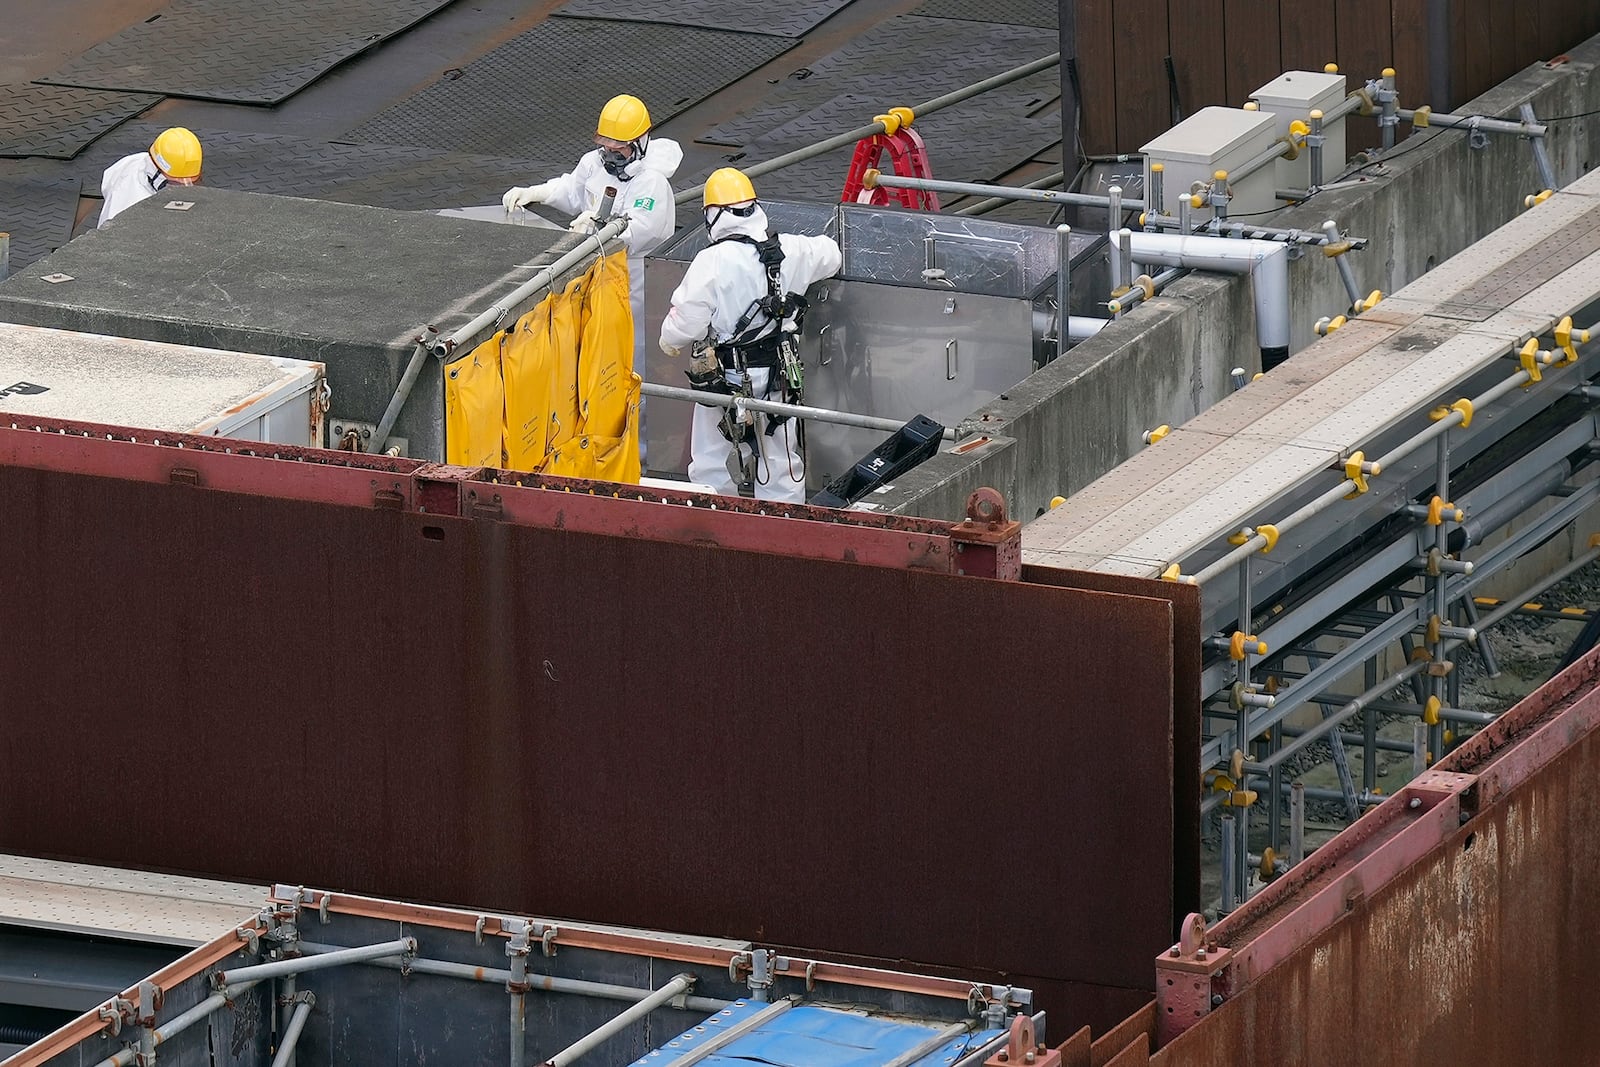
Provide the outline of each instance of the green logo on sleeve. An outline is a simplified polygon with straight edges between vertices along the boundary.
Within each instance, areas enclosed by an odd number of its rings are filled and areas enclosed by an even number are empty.
[[[635,208],[641,208],[648,211],[654,209],[654,198],[642,197],[635,200],[632,206]]]

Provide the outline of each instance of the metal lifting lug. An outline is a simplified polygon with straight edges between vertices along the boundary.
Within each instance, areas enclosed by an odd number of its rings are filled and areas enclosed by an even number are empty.
[[[555,957],[557,953],[557,940],[559,936],[559,929],[556,924],[546,925],[541,934],[541,945],[544,956],[549,957]]]

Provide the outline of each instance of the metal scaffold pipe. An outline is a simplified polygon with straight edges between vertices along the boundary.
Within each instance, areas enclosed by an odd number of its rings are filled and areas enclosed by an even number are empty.
[[[1058,65],[1061,57],[1058,52],[922,103],[911,108],[914,115],[922,117],[985,92]],[[882,121],[875,121],[763,162],[742,168],[751,179],[887,131]],[[675,195],[675,203],[682,204],[698,200],[704,184],[686,189]]]
[[[247,990],[258,984],[258,981],[246,981],[233,986],[225,993],[214,993],[191,1008],[156,1028],[152,1036],[155,1047],[159,1046],[220,1009]],[[134,1061],[138,1053],[137,1048],[130,1046],[100,1061],[95,1067],[129,1067]]]
[[[1486,132],[1534,137],[1542,137],[1548,132],[1548,126],[1530,121],[1513,121],[1473,115],[1438,114],[1425,107],[1417,109],[1398,108],[1396,113],[1402,119],[1412,123],[1419,128],[1438,127],[1482,130]],[[1418,116],[1423,121],[1417,122]]]
[[[272,1067],[288,1067],[293,1063],[296,1045],[315,1003],[315,995],[310,992],[296,993],[296,1002],[293,1013],[280,1039],[277,1054],[272,1062]]]
[[[694,974],[680,974],[648,997],[629,1007],[618,1015],[545,1061],[546,1067],[564,1067],[664,1004],[687,991],[696,980]]]
[[[404,937],[393,941],[365,946],[335,950],[324,954],[294,957],[257,965],[241,967],[215,973],[212,977],[214,985],[220,989],[230,989],[238,983],[301,973],[392,956],[413,955],[417,950],[416,938]]]
[[[688,401],[693,403],[757,411],[893,433],[903,428],[906,422],[891,419],[815,407],[713,393],[652,383],[643,383],[640,390],[644,395]],[[956,440],[954,429],[946,428],[943,433],[944,440]]]
[[[1031,201],[1106,208],[1112,208],[1113,197],[1023,186],[1019,187],[904,177],[879,172],[875,175],[869,175],[864,184],[869,187],[901,188],[959,195],[985,196],[998,201]],[[1125,210],[1145,210],[1145,199],[1120,198],[1120,207]]]
[[[978,216],[1012,201],[1010,197],[992,196],[957,209],[952,214],[964,216]],[[1066,178],[1065,170],[1057,170],[1024,184],[1018,188],[1029,190],[1045,189],[1063,182]]]

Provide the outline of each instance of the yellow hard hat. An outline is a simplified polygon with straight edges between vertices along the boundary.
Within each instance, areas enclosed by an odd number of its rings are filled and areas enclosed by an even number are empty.
[[[705,207],[734,205],[757,199],[751,180],[740,170],[730,167],[725,167],[717,170],[710,175],[704,186],[703,203]]]
[[[613,97],[603,107],[597,124],[596,135],[620,142],[631,142],[648,132],[651,127],[651,120],[645,104],[637,97],[625,94]]]
[[[199,140],[193,132],[183,126],[165,129],[155,140],[149,149],[151,158],[159,170],[170,180],[182,182],[193,182],[200,178],[202,167],[202,150]]]

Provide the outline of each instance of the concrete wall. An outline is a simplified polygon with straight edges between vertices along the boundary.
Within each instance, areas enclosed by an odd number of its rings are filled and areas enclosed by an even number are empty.
[[[969,492],[985,484],[1001,489],[1017,518],[1033,519],[1058,495],[1070,495],[1143,447],[1141,433],[1160,424],[1180,425],[1225,395],[1231,366],[1260,370],[1248,279],[1199,273],[1188,276],[972,415],[965,425],[997,440],[963,455],[941,454],[870,500],[879,509],[940,518],[959,518]],[[1522,198],[1540,188],[1532,150],[1523,139],[1494,134],[1483,150],[1469,148],[1467,132],[1434,128],[1404,142],[1390,162],[1360,170],[1299,206],[1287,208],[1257,222],[1316,230],[1326,218],[1371,243],[1350,257],[1361,290],[1391,293],[1525,211]],[[1531,102],[1540,116],[1571,116],[1600,108],[1599,36],[1570,51],[1565,63],[1534,66],[1459,109],[1459,113],[1515,117],[1520,103]],[[1311,248],[1291,263],[1292,351],[1316,341],[1315,320],[1345,311],[1348,301],[1334,264]],[[1566,184],[1600,162],[1599,116],[1553,122],[1547,141],[1559,183]]]

